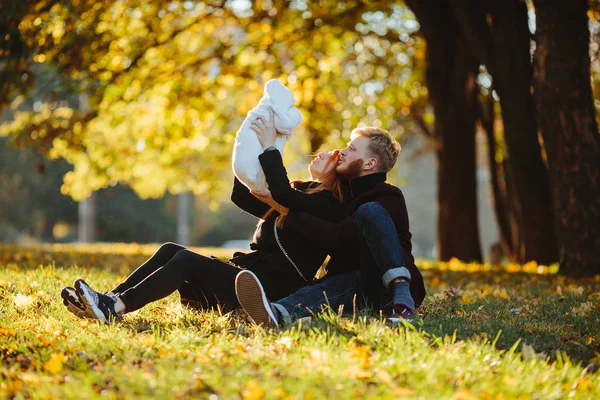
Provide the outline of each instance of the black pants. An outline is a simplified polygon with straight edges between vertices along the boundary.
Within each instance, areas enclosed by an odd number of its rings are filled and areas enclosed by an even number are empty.
[[[127,312],[132,312],[151,302],[161,299],[178,290],[184,304],[198,308],[207,309],[213,309],[219,306],[225,309],[231,310],[239,307],[234,287],[235,277],[242,269],[236,266],[216,258],[205,257],[175,243],[164,243],[154,255],[132,273],[127,279],[111,291],[117,295],[125,302]]]

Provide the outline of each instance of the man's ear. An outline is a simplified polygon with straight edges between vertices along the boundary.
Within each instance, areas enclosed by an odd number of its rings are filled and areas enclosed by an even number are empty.
[[[377,166],[377,159],[375,158],[370,158],[365,164],[364,162],[363,169],[365,171],[369,171],[371,172],[376,170]]]

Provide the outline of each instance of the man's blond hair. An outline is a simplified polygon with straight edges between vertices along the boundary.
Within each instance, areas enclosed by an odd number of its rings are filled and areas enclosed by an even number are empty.
[[[352,140],[359,136],[363,136],[369,138],[369,149],[372,154],[377,160],[377,170],[380,172],[389,172],[394,166],[396,164],[401,147],[399,143],[392,137],[388,131],[380,128],[366,126],[354,129],[351,134],[351,140]]]

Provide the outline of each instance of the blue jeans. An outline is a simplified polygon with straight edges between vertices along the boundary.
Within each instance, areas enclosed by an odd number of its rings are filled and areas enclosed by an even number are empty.
[[[355,223],[361,239],[359,270],[332,276],[327,276],[313,285],[304,287],[289,296],[272,303],[282,316],[284,324],[291,322],[292,318],[300,318],[319,311],[322,306],[327,305],[335,309],[343,305],[346,310],[354,305],[380,308],[389,294],[387,289],[392,281],[397,278],[411,279],[410,273],[405,266],[403,251],[398,240],[394,224],[388,212],[380,203],[370,202],[360,206],[355,215]]]

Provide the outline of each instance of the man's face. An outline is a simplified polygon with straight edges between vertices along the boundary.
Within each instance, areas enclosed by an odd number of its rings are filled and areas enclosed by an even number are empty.
[[[369,150],[369,138],[362,136],[355,137],[355,139],[348,143],[345,149],[341,150],[338,164],[336,170],[341,175],[348,179],[350,179],[369,174],[374,172],[374,167],[373,163],[376,163]]]

